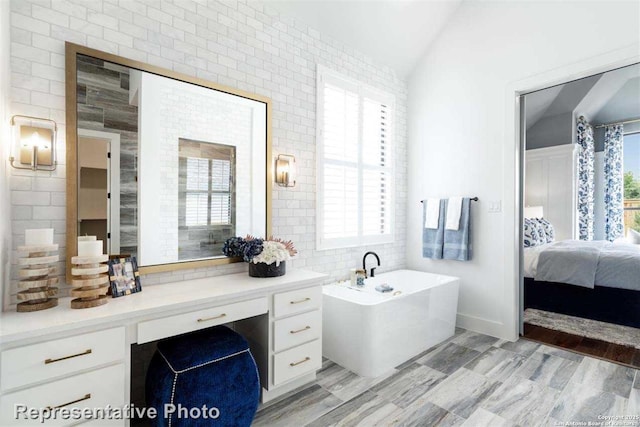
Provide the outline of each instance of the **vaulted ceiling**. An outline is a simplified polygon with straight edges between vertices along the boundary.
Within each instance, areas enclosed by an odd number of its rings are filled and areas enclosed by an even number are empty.
[[[377,63],[389,66],[396,71],[399,77],[404,78],[409,75],[430,44],[435,39],[450,17],[462,2],[462,0],[378,0],[374,1],[356,0],[294,0],[285,1],[277,0],[268,2],[283,14],[301,22],[338,41],[357,50],[370,57]]]

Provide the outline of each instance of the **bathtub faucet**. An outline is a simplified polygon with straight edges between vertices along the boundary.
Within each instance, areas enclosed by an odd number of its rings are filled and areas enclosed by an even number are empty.
[[[380,259],[378,255],[374,252],[370,251],[364,254],[363,259],[363,269],[366,273],[366,259],[368,255],[374,255],[377,261],[377,265],[380,266]],[[370,277],[374,277],[375,266],[370,271]]]

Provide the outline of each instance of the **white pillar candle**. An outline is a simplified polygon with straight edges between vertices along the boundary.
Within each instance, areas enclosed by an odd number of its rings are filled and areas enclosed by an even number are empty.
[[[78,256],[82,257],[86,257],[99,256],[103,255],[103,244],[102,240],[96,240],[92,241],[78,241]]]
[[[53,229],[25,229],[25,246],[44,246],[53,244]]]
[[[95,241],[97,240],[96,236],[78,236],[78,242],[87,241]]]

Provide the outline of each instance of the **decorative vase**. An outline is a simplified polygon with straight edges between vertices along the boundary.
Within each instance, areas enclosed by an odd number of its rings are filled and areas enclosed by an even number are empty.
[[[282,261],[277,267],[275,262],[270,264],[262,263],[257,263],[249,262],[249,276],[254,277],[258,277],[262,278],[269,277],[274,277],[283,276],[286,272],[286,262]]]

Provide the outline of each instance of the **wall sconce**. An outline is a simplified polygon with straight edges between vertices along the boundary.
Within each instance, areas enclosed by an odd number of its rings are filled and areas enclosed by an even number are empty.
[[[12,150],[9,159],[11,166],[17,169],[43,170],[52,171],[56,169],[57,164],[55,146],[57,135],[57,126],[56,121],[27,116],[15,115],[11,118],[12,133],[13,135]]]
[[[275,178],[276,182],[279,186],[288,187],[293,187],[296,185],[295,176],[295,158],[293,155],[279,154],[276,160],[276,171]]]

